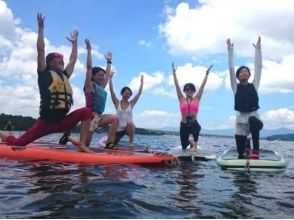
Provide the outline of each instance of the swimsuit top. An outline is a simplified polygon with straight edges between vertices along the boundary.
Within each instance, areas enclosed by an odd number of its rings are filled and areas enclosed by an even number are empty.
[[[195,101],[190,102],[192,103],[188,103],[187,99],[186,101],[181,103],[180,106],[181,113],[185,114],[190,113],[197,113],[199,110],[199,106],[197,102]]]

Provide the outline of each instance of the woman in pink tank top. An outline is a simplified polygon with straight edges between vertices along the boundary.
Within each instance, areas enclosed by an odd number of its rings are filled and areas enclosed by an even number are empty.
[[[209,72],[213,65],[212,65],[207,69],[206,74],[199,89],[196,94],[196,89],[194,83],[188,83],[184,85],[183,91],[185,94],[185,96],[182,92],[180,88],[176,74],[176,69],[173,62],[172,64],[172,68],[175,86],[176,86],[176,90],[180,105],[181,115],[182,116],[180,126],[180,138],[183,151],[190,145],[190,151],[197,151],[197,144],[201,127],[197,120],[197,116],[199,109],[199,102],[202,96],[207,80]],[[189,140],[189,135],[192,134],[194,141]]]

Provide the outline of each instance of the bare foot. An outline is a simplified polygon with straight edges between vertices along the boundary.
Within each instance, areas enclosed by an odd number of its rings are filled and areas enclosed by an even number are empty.
[[[197,150],[197,146],[193,141],[189,140],[190,142],[190,149],[188,149],[192,152],[196,152]]]
[[[83,146],[79,146],[80,151],[87,153],[96,153],[88,148],[90,147]]]
[[[196,152],[197,151],[197,147],[192,147],[191,149],[191,146],[189,150],[192,152]]]
[[[128,144],[129,147],[133,147],[134,145],[134,143],[129,141]]]

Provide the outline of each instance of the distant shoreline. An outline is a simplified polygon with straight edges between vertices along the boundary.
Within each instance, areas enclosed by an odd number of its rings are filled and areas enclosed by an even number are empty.
[[[0,129],[3,130],[8,122],[9,121],[12,123],[13,127],[13,131],[24,131],[33,125],[32,124],[37,120],[33,118],[28,116],[22,116],[8,115],[3,113],[1,114],[0,115]],[[172,135],[179,136],[179,131],[168,131],[166,130],[154,129],[136,128],[136,134],[147,135],[159,135],[157,136],[166,135]],[[233,129],[215,130],[210,131],[208,130],[203,129],[203,133],[199,132],[201,136],[212,137],[225,137],[232,138],[234,137],[234,133]],[[279,128],[276,134],[268,135],[261,137],[261,139],[265,139],[271,141],[277,140],[288,141],[294,141],[294,132],[293,130],[293,134],[289,128],[289,134],[280,134]],[[102,133],[107,131],[108,127],[103,128],[96,132],[98,133]],[[79,132],[79,127],[77,126],[71,130],[74,132]],[[215,134],[212,133],[215,132]],[[223,132],[224,134],[221,133]]]

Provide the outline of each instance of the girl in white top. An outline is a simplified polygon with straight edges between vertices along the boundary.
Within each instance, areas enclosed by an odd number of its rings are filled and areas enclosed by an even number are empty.
[[[132,112],[133,108],[137,102],[142,92],[143,86],[143,75],[141,75],[141,83],[138,91],[134,98],[129,101],[129,99],[132,95],[132,90],[128,87],[124,87],[121,91],[122,99],[120,100],[117,98],[113,88],[112,78],[114,73],[113,71],[110,76],[109,85],[111,96],[113,103],[114,104],[117,111],[117,115],[119,119],[119,123],[116,134],[115,143],[116,144],[125,134],[129,136],[129,146],[133,146],[133,139],[135,132],[135,126],[133,122],[133,117]]]

